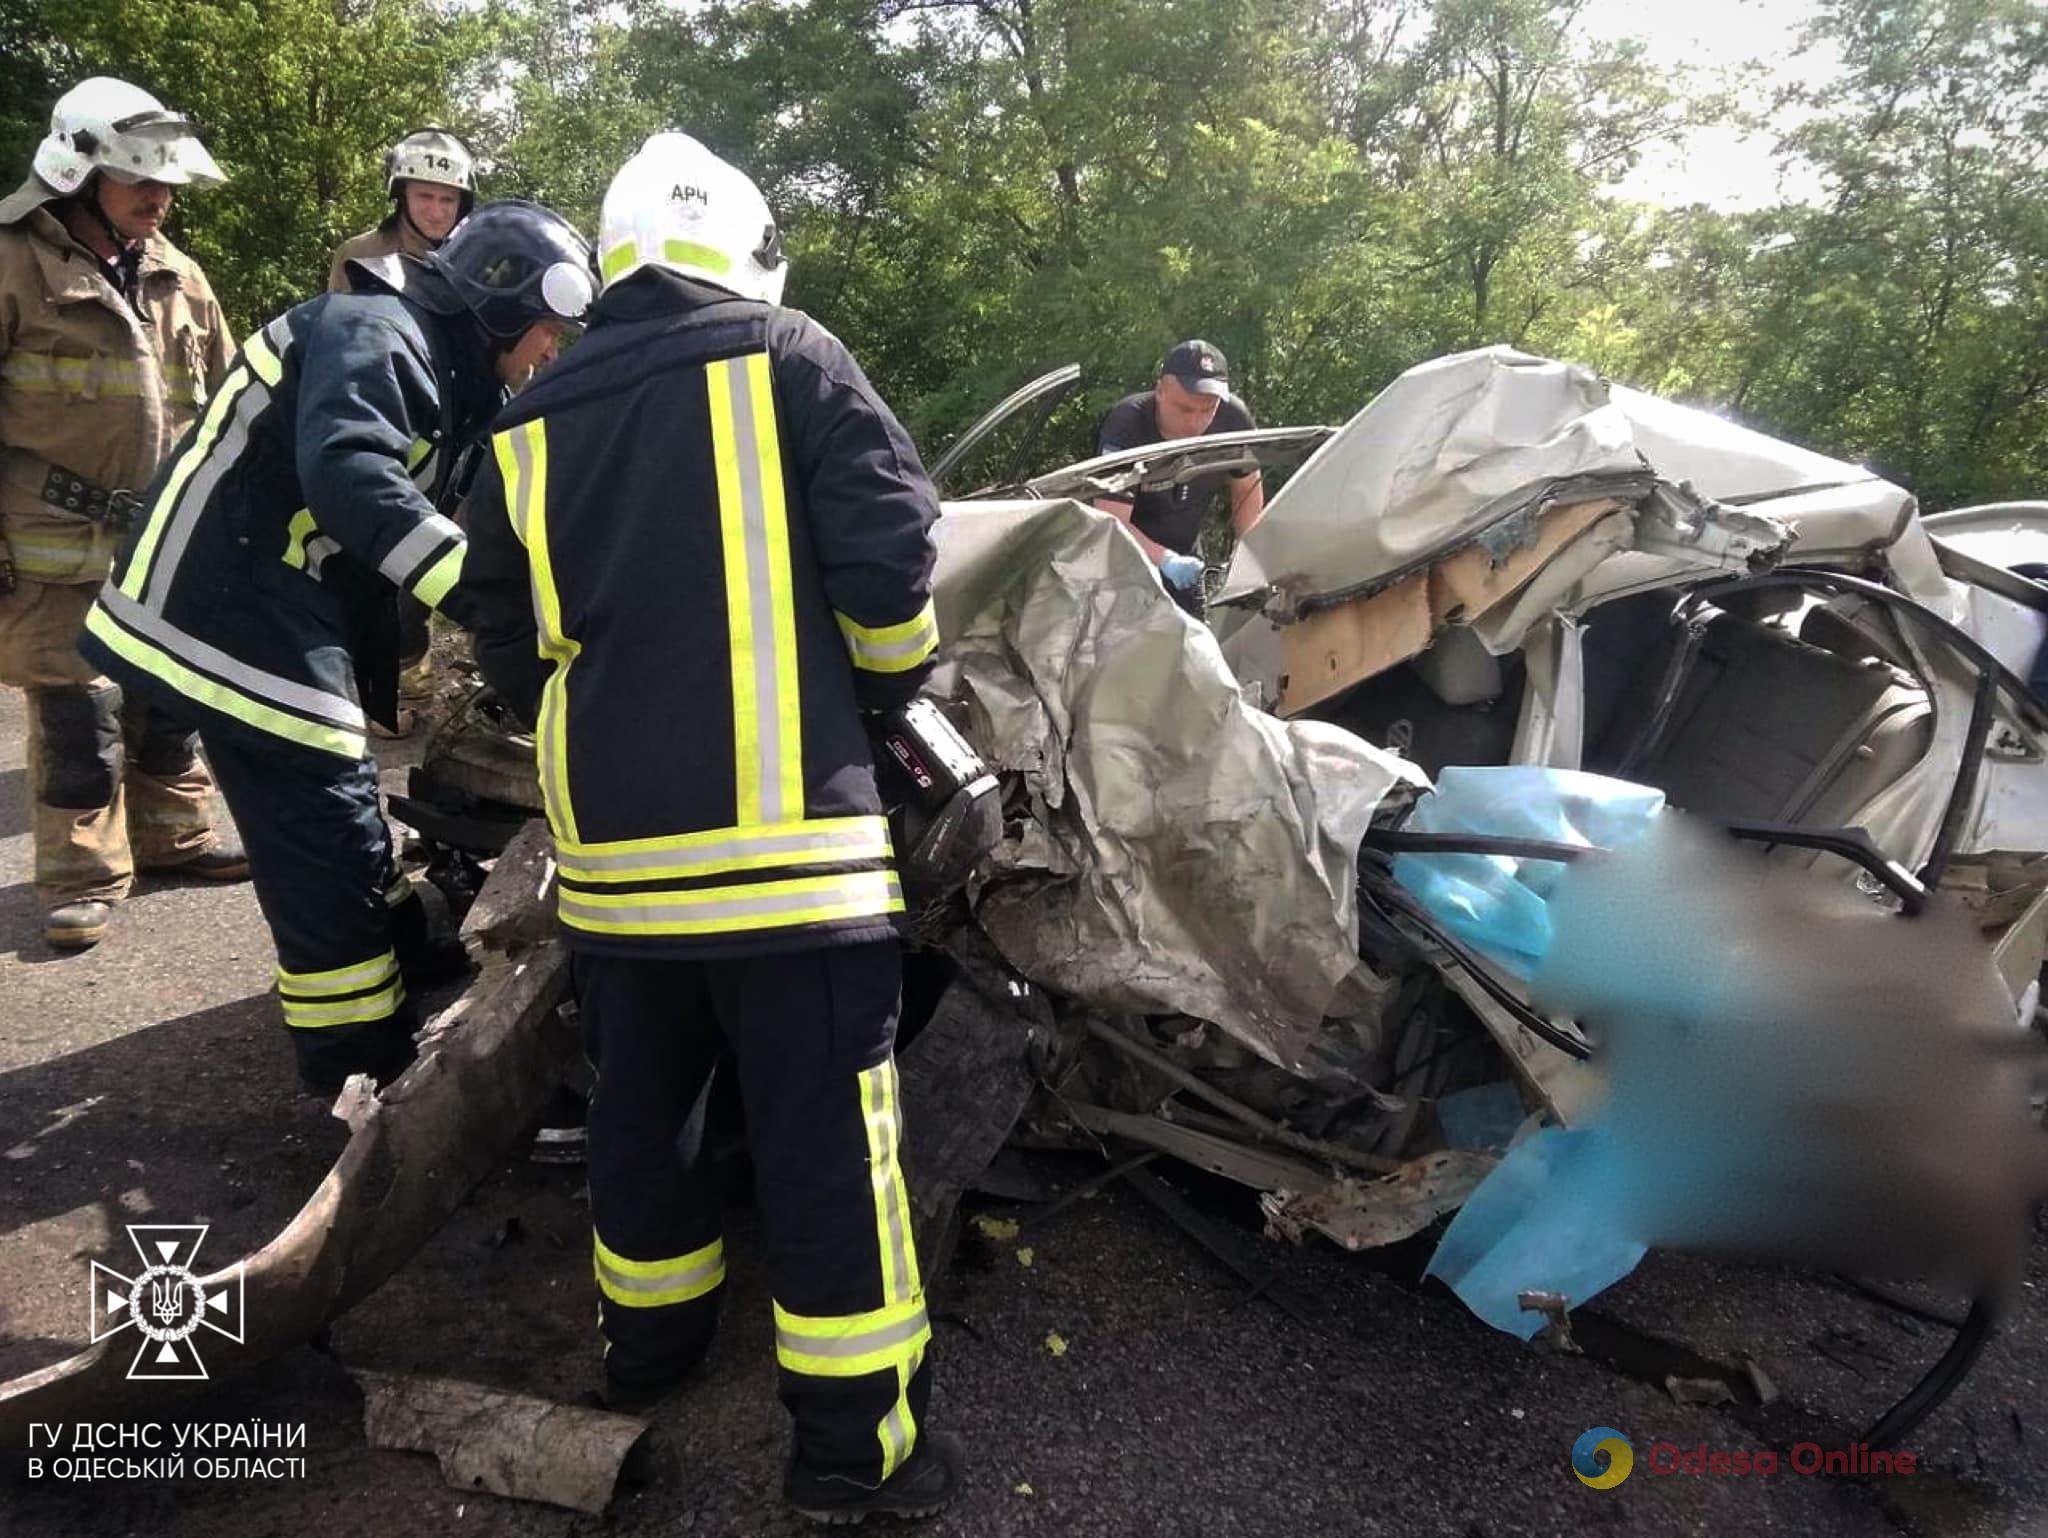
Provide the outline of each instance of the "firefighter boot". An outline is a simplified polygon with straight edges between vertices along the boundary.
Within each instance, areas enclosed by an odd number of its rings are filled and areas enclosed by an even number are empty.
[[[103,937],[111,917],[112,905],[106,901],[86,899],[62,904],[50,910],[45,917],[45,940],[54,948],[62,950],[84,950],[97,944]]]
[[[808,1519],[829,1525],[855,1525],[872,1516],[922,1519],[938,1512],[956,1497],[964,1479],[964,1454],[958,1442],[945,1434],[924,1432],[903,1465],[877,1487],[870,1490],[844,1478],[820,1475],[806,1470],[800,1458],[792,1459],[783,1486],[784,1501]]]
[[[223,883],[247,880],[250,875],[250,865],[246,854],[238,839],[223,834],[216,835],[214,843],[199,855],[170,864],[152,864],[145,868],[155,873]]]

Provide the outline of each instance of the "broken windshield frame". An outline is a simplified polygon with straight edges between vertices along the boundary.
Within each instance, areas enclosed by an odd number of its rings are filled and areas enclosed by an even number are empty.
[[[1054,410],[1070,395],[1082,372],[1078,363],[1068,363],[1031,381],[1010,394],[961,433],[933,465],[928,475],[943,497],[947,495],[947,484],[958,469],[995,431],[1032,406],[1037,408],[1020,442],[994,487],[1013,482]],[[990,488],[962,494],[971,498],[989,496]]]

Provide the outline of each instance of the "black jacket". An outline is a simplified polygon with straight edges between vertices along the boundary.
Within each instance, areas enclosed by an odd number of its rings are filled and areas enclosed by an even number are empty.
[[[929,594],[936,498],[909,439],[839,342],[801,313],[736,299],[651,271],[606,294],[588,336],[508,407],[493,426],[491,455],[469,505],[472,548],[463,582],[484,674],[535,728],[541,784],[557,843],[561,914],[573,943],[590,950],[682,956],[728,956],[892,936],[903,910],[861,713],[907,701],[929,670],[938,639]]]
[[[320,296],[285,313],[248,338],[206,411],[160,470],[88,621],[81,650],[119,682],[182,696],[185,716],[254,727],[301,746],[359,760],[365,753],[365,714],[388,723],[395,713],[398,591],[461,617],[453,591],[467,549],[460,529],[435,511],[435,499],[463,441],[476,435],[503,398],[480,335],[467,315],[419,269],[402,295],[389,289]]]

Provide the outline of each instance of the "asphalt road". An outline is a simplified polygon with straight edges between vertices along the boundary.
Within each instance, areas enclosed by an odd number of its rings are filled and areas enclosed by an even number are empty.
[[[1113,1188],[1002,1244],[971,1232],[943,1280],[932,1419],[965,1438],[973,1463],[966,1497],[926,1532],[967,1535],[1381,1534],[1489,1538],[1544,1534],[2048,1535],[2048,1243],[2038,1238],[2022,1306],[1955,1399],[1912,1440],[1927,1473],[1886,1478],[1658,1476],[1646,1467],[1654,1443],[1754,1452],[1803,1440],[1843,1446],[1940,1350],[1942,1336],[1814,1279],[1659,1255],[1599,1304],[1613,1319],[1726,1360],[1754,1357],[1784,1394],[1765,1412],[1680,1405],[1658,1385],[1489,1332],[1446,1295],[1413,1287],[1421,1249],[1374,1266],[1321,1246],[1241,1245],[1277,1275],[1299,1318],[1250,1290],[1128,1190]],[[268,984],[271,954],[248,889],[145,885],[98,951],[58,960],[41,945],[31,889],[19,696],[0,691],[0,1377],[55,1361],[85,1341],[90,1259],[126,1266],[125,1222],[209,1223],[208,1262],[254,1247],[291,1216],[342,1145],[343,1128],[298,1097]],[[700,1383],[657,1415],[658,1470],[599,1519],[449,1489],[428,1456],[367,1449],[353,1368],[403,1369],[568,1399],[592,1382],[597,1363],[585,1209],[575,1172],[507,1164],[412,1265],[335,1328],[329,1350],[298,1349],[260,1374],[166,1409],[165,1421],[259,1421],[307,1428],[303,1479],[0,1485],[0,1534],[358,1535],[783,1534],[810,1530],[775,1504],[784,1438],[750,1213],[735,1206],[727,1323]],[[1581,1487],[1566,1460],[1580,1432],[1604,1424],[1633,1440],[1639,1471],[1611,1492]],[[1081,1160],[1044,1157],[1031,1167],[1056,1189],[1091,1172]],[[1023,1217],[1023,1208],[985,1200],[986,1214]]]

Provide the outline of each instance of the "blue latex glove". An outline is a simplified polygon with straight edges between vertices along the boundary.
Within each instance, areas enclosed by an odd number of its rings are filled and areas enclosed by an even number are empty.
[[[1170,554],[1158,565],[1161,576],[1169,587],[1190,591],[1199,588],[1203,573],[1203,565],[1198,558],[1184,554]]]

